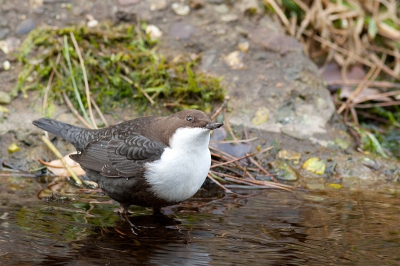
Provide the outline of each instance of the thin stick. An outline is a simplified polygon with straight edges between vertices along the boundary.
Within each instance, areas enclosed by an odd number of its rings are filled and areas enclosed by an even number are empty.
[[[400,85],[399,83],[395,83],[384,81],[374,81],[370,83],[370,87],[381,88],[393,88],[400,89]],[[360,84],[363,80],[336,80],[332,81],[327,81],[327,84],[328,86],[345,85],[355,86]]]
[[[107,128],[109,126],[108,123],[103,115],[103,114],[98,106],[92,97],[90,97],[90,100],[93,105],[95,108],[102,121]]]
[[[224,108],[223,111],[225,124],[229,131],[232,137],[236,144],[238,143],[238,141],[235,135],[234,134],[226,114],[226,108]]]
[[[224,178],[228,181],[236,182],[235,181],[243,183],[247,183],[258,185],[271,187],[275,188],[279,188],[287,191],[291,191],[295,188],[294,187],[277,183],[272,182],[268,181],[250,180],[245,180],[235,177],[231,176],[233,177],[228,177]]]
[[[375,66],[370,69],[370,70],[367,74],[363,82],[359,84],[359,85],[356,89],[349,97],[345,102],[346,103],[342,104],[340,108],[338,109],[337,114],[340,114],[343,110],[347,108],[356,96],[361,93],[363,89],[369,85],[369,81],[372,80],[370,81],[375,80],[371,77],[374,77],[376,72],[378,72],[378,68]]]
[[[86,70],[83,58],[80,51],[78,44],[72,31],[71,30],[70,35],[76,51],[78,55],[82,70],[83,74],[84,82],[85,86],[86,96],[89,113],[89,115],[93,126],[96,130],[98,128],[96,123],[94,119],[94,116],[92,110],[90,98],[90,91],[87,76]]]
[[[135,87],[137,87],[140,92],[143,93],[146,98],[150,101],[151,105],[154,105],[155,103],[153,99],[149,96],[147,92],[141,89],[140,86],[136,86],[133,82],[133,81],[124,75],[122,74],[120,74],[120,77],[129,83],[129,84],[134,85],[135,85]]]
[[[211,117],[212,120],[214,120],[222,110],[226,108],[227,105],[229,100],[230,100],[230,97],[227,95],[226,95],[222,104],[215,112]]]
[[[224,186],[212,177],[210,173],[208,173],[207,177],[212,180],[212,181],[223,189],[224,189],[226,193],[232,193],[233,195],[233,192]]]
[[[79,106],[82,112],[83,116],[88,123],[90,121],[82,102],[82,100],[79,93],[74,75],[73,76],[73,72],[70,58],[69,51],[67,36],[65,34],[64,39],[64,50],[65,54],[64,55],[66,59],[71,79],[72,84],[74,89],[76,99],[77,99]]]
[[[255,137],[254,138],[241,140],[233,141],[210,141],[210,143],[215,143],[217,144],[222,143],[244,143],[253,141],[259,138]]]
[[[63,164],[66,169],[79,187],[82,187],[82,182],[80,179],[66,162],[61,154],[57,149],[50,141],[49,139],[44,136],[42,136],[42,139],[43,141],[49,148],[60,160]]]
[[[256,166],[265,174],[271,177],[274,181],[278,183],[278,181],[274,178],[272,174],[270,173],[255,160],[255,159],[251,157],[249,158],[252,163]]]
[[[55,72],[54,66],[53,69],[50,75],[49,80],[46,87],[43,100],[43,108],[42,106],[43,115],[46,115],[47,102],[48,98],[48,94],[51,87],[51,85]],[[56,67],[59,63],[61,58],[61,53],[58,53],[56,60]]]
[[[255,155],[261,153],[265,152],[273,148],[272,146],[270,147],[269,147],[265,149],[258,152],[252,153],[253,154],[248,154],[239,158],[236,158],[232,160],[218,164],[213,165],[209,168],[213,168],[217,167],[231,163],[247,158]]]
[[[64,90],[63,93],[62,91],[63,95],[65,101],[67,105],[71,111],[87,128],[92,129],[93,129],[91,125],[84,119],[74,107],[66,94]]]

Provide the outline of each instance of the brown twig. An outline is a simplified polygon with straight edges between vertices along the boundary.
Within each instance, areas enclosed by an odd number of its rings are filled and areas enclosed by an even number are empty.
[[[212,181],[223,189],[224,189],[226,193],[230,193],[235,194],[237,193],[234,193],[230,190],[224,186],[212,177],[210,173],[208,173],[207,177],[212,180]]]
[[[78,56],[80,63],[82,69],[85,87],[86,96],[89,113],[92,125],[92,128],[96,129],[98,128],[94,119],[94,116],[92,110],[90,98],[90,91],[87,76],[84,60],[81,54],[80,49],[74,35],[72,31],[70,33],[71,38]]]
[[[130,84],[135,86],[149,101],[152,104],[150,105],[154,105],[155,103],[153,99],[149,96],[147,92],[141,89],[140,86],[134,84],[134,82],[130,79],[124,75],[122,74],[120,74],[120,77],[126,81]]]
[[[98,106],[92,97],[90,97],[90,100],[91,102],[95,108],[102,121],[107,128],[109,126],[108,123],[105,118],[103,114]]]
[[[94,129],[93,128],[79,113],[73,106],[64,90],[62,93],[65,101],[70,110],[81,122],[83,124],[88,128],[90,129]]]
[[[239,158],[235,158],[235,159],[218,164],[212,165],[211,168],[213,168],[221,166],[235,162],[239,161],[246,158],[253,156],[257,154],[265,152],[273,148],[272,146],[270,147],[269,147],[263,150],[250,154],[248,154]]]
[[[223,109],[225,109],[230,99],[231,98],[227,95],[226,95],[222,104],[221,105],[214,113],[211,117],[212,120],[214,120]]]

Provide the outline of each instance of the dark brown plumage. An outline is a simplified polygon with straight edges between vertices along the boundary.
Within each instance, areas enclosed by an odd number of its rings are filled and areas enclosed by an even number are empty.
[[[210,130],[220,127],[223,123],[212,123],[209,116],[199,110],[185,110],[166,117],[160,117],[152,116],[139,118],[121,123],[104,129],[93,130],[77,127],[51,119],[42,118],[33,122],[34,125],[56,135],[64,138],[75,146],[77,150],[77,154],[69,156],[75,161],[79,163],[85,171],[90,180],[97,182],[106,194],[121,204],[121,212],[127,213],[128,207],[133,204],[141,206],[153,207],[155,213],[159,212],[161,207],[177,203],[177,202],[160,198],[151,188],[145,177],[147,164],[159,160],[165,149],[170,147],[170,140],[178,128],[201,128]]]

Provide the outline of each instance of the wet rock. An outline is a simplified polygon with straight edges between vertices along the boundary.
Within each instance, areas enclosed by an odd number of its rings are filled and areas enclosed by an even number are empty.
[[[223,4],[219,5],[216,5],[214,8],[215,11],[222,14],[225,14],[229,12],[229,9],[227,5]]]
[[[325,173],[326,165],[324,161],[319,158],[315,157],[311,157],[313,158],[309,158],[302,166],[302,168],[308,171],[319,175],[323,175]]]
[[[140,2],[140,0],[118,0],[118,4],[124,6],[132,5],[136,4]]]
[[[195,31],[195,28],[191,25],[186,22],[176,22],[171,25],[170,31],[170,35],[175,38],[178,39],[189,39]]]
[[[185,16],[189,14],[190,12],[190,8],[189,6],[182,3],[173,3],[171,6],[171,7],[175,14],[182,16]]]
[[[320,178],[309,178],[311,179],[307,179],[306,188],[310,190],[324,190],[325,188],[325,183],[324,179]]]
[[[36,24],[35,23],[32,19],[27,19],[22,21],[16,26],[15,33],[18,35],[23,35],[28,33],[35,28]]]
[[[299,164],[300,160],[302,156],[302,154],[301,153],[288,150],[280,150],[278,153],[278,158],[287,160],[292,161],[295,165]]]
[[[4,39],[9,35],[10,31],[8,28],[0,28],[0,40],[3,40]]]
[[[298,180],[298,175],[296,171],[286,162],[281,160],[277,160],[270,163],[271,168],[272,167],[276,174],[278,179],[290,181],[294,181]]]
[[[0,91],[0,104],[7,104],[11,103],[11,98],[8,93],[4,92],[5,91]]]
[[[236,21],[238,20],[238,16],[235,14],[225,14],[221,16],[221,20],[225,22],[231,22]]]
[[[150,10],[153,11],[163,10],[166,9],[168,4],[166,0],[151,0],[150,3]]]
[[[246,67],[243,62],[244,55],[245,54],[239,51],[235,51],[231,53],[224,58],[226,63],[231,69],[236,70],[245,69]]]
[[[296,39],[286,35],[279,33],[274,33],[269,30],[265,28],[258,27],[251,31],[249,35],[250,40],[257,44],[258,44],[273,52],[277,52],[282,55],[292,51],[296,52],[303,51],[303,46]]]

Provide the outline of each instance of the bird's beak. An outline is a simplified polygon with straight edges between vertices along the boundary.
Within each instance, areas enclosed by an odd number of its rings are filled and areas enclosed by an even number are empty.
[[[216,123],[208,123],[206,126],[207,129],[214,130],[224,125],[222,124],[224,123],[220,123],[214,122]]]

